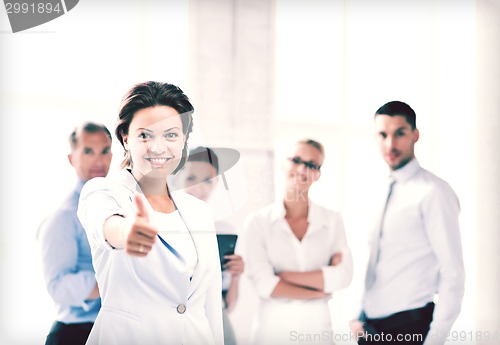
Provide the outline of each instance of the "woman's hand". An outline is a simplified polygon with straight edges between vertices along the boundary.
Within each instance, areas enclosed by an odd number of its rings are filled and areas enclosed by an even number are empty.
[[[134,200],[137,211],[135,216],[129,224],[128,231],[125,235],[124,248],[127,254],[134,256],[144,257],[151,251],[152,247],[156,240],[158,231],[155,227],[150,224],[149,215],[147,208],[146,202],[141,195],[136,194]]]
[[[231,273],[232,277],[237,277],[244,272],[244,263],[241,256],[233,254],[234,255],[227,255],[223,258],[229,260],[224,266],[227,272]]]
[[[342,261],[342,252],[337,252],[339,253],[335,253],[331,258],[330,262],[330,266],[335,266],[341,263]]]

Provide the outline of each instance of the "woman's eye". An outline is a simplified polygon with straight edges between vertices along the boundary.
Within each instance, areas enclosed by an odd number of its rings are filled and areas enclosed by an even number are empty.
[[[151,135],[148,133],[143,132],[139,133],[138,137],[141,139],[147,139],[151,138]]]
[[[165,136],[168,139],[174,139],[178,138],[179,134],[178,136],[178,133],[172,132],[168,132],[170,133],[166,133]]]
[[[187,177],[187,180],[191,182],[196,180],[196,176],[192,175],[191,175]]]

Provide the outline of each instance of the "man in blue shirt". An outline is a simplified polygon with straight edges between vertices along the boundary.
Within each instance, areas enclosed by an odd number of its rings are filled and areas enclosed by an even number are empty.
[[[59,208],[41,223],[37,236],[40,243],[44,275],[48,291],[55,303],[56,311],[56,319],[46,339],[46,345],[85,344],[101,305],[98,288],[92,263],[90,246],[85,232],[77,217],[77,210],[80,192],[85,182],[95,177],[102,177],[107,175],[111,161],[111,136],[109,131],[104,125],[90,122],[86,122],[74,129],[69,138],[71,151],[67,158],[75,170],[78,179],[72,191]]]

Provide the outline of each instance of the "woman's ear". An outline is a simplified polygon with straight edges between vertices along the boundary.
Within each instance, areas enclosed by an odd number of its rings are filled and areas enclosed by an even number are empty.
[[[125,150],[129,151],[128,139],[128,135],[123,135],[122,137],[123,143],[123,147],[124,145]]]

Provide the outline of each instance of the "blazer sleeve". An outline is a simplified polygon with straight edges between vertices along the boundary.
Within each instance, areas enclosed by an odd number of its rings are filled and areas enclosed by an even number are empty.
[[[104,237],[104,223],[111,215],[119,215],[124,216],[129,213],[132,206],[132,199],[126,195],[124,191],[120,189],[118,185],[113,183],[107,178],[94,178],[86,183],[82,189],[77,213],[79,219],[87,234],[89,242],[91,246],[98,246],[105,249],[113,249],[106,241]],[[124,201],[130,200],[126,205]]]

